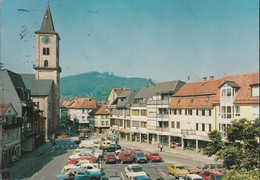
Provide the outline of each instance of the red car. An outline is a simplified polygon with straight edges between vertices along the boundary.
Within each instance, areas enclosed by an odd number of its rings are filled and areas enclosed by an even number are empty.
[[[107,153],[104,157],[104,159],[107,165],[108,162],[109,163],[116,163],[116,158],[115,153]]]
[[[153,162],[157,161],[158,162],[162,161],[162,157],[160,156],[158,152],[150,152],[146,154],[146,156],[148,160],[148,161]]]
[[[120,161],[121,159],[121,163],[128,162],[132,162],[133,164],[133,156],[131,155],[132,154],[126,151],[122,151],[124,152],[120,152],[119,155],[118,154]]]
[[[74,165],[78,163],[78,159],[73,159],[69,160],[66,164],[67,165],[71,165],[69,164]]]
[[[215,170],[211,169],[213,170],[208,170],[201,173],[199,175],[203,177],[204,179],[205,180],[222,180],[222,179],[224,176],[225,175],[219,172],[220,171]]]
[[[131,148],[126,151],[128,152],[133,156],[134,153],[137,152],[141,152],[141,150],[139,149],[133,148]]]
[[[92,160],[93,163],[96,163],[97,162],[97,158],[94,156],[89,154],[87,155],[82,156],[79,158],[76,159],[85,159]]]

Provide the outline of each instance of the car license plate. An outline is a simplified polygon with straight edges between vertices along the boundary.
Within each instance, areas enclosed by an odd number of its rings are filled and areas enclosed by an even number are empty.
[[[113,161],[113,159],[110,159],[110,161]]]

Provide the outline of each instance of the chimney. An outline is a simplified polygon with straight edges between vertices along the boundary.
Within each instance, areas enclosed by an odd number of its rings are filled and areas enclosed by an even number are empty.
[[[210,80],[214,80],[214,76],[210,76]]]
[[[203,81],[206,81],[207,79],[207,77],[203,77]]]

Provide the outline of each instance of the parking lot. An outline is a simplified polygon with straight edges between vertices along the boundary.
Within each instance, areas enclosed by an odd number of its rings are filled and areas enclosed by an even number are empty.
[[[148,163],[138,164],[142,166],[144,170],[151,178],[151,179],[155,180],[160,177],[166,176],[168,175],[168,171],[167,166],[171,164],[170,163],[162,162],[150,162],[152,163]],[[105,177],[115,176],[120,176],[122,180],[126,180],[128,179],[125,175],[125,167],[131,163],[125,164],[123,164],[119,162],[116,163],[118,164],[107,164],[103,163],[102,166],[104,169],[105,173]]]

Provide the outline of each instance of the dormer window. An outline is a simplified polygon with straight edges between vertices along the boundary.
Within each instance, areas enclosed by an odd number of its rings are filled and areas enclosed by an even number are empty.
[[[251,89],[252,93],[252,97],[259,97],[259,86],[252,86]]]

